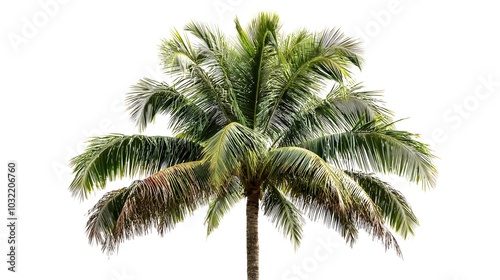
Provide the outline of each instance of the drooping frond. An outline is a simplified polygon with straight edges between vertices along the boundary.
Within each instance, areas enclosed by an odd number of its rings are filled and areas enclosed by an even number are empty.
[[[212,178],[217,186],[233,175],[240,176],[243,174],[236,171],[243,166],[250,172],[255,173],[263,152],[266,150],[266,146],[265,139],[255,131],[238,123],[231,123],[226,126],[210,139],[206,143],[204,149],[204,160],[209,164]]]
[[[388,183],[381,180],[372,174],[368,174],[359,172],[346,172],[356,180],[359,184],[370,196],[375,203],[379,208],[381,213],[385,218],[391,227],[405,239],[410,234],[414,234],[415,227],[419,225],[418,220],[406,198],[397,190],[391,187]]]
[[[380,123],[376,120],[369,121],[361,120],[351,131],[323,136],[302,143],[301,146],[319,155],[323,158],[333,162],[337,166],[352,169],[358,168],[366,172],[375,172],[385,174],[393,174],[404,177],[411,181],[422,185],[424,188],[433,187],[436,182],[436,170],[432,163],[433,156],[428,146],[423,143],[416,140],[417,135],[405,131],[393,130],[391,124]]]
[[[313,220],[321,220],[327,225],[337,230],[352,245],[357,239],[358,228],[363,229],[372,236],[382,241],[387,249],[392,247],[400,254],[399,247],[395,239],[385,226],[383,217],[378,206],[358,182],[345,172],[327,163],[317,155],[308,150],[296,147],[285,147],[272,150],[266,165],[267,179],[279,186],[287,194],[292,198],[292,202],[296,204]]]
[[[116,223],[131,192],[135,187],[134,182],[131,186],[106,193],[96,204],[93,208],[88,211],[89,218],[86,229],[90,244],[91,243],[101,244],[103,251],[114,247],[116,243],[115,234]]]
[[[282,182],[282,189],[286,190],[292,201],[307,217],[313,221],[319,221],[325,224],[326,226],[335,230],[352,246],[358,239],[358,233],[360,229],[364,230],[375,239],[380,240],[384,245],[386,250],[391,248],[395,250],[398,255],[403,255],[396,239],[385,225],[383,220],[379,215],[375,215],[361,203],[357,202],[352,202],[347,209],[341,208],[337,200],[326,193],[320,192],[312,196],[309,194],[307,181],[298,179],[299,180],[287,180]]]
[[[307,217],[313,221],[319,221],[325,224],[326,226],[335,230],[343,237],[350,246],[353,246],[358,239],[359,230],[364,230],[375,239],[377,239],[382,242],[386,250],[393,248],[399,256],[403,255],[396,239],[391,232],[381,220],[374,220],[368,215],[366,215],[366,210],[358,204],[353,204],[347,212],[339,208],[337,204],[322,196],[314,198],[306,195],[303,191],[306,183],[301,184],[296,181],[289,183],[286,189],[288,189],[292,198],[291,200]]]
[[[87,232],[90,243],[101,244],[103,251],[113,252],[118,249],[119,244],[125,240],[148,233],[154,228],[161,235],[174,228],[177,223],[181,221],[200,206],[206,204],[215,192],[209,181],[208,168],[201,162],[188,162],[169,167],[143,180],[135,181],[127,188],[107,193],[89,212],[90,217],[87,226]]]
[[[243,199],[243,190],[241,184],[237,178],[238,177],[231,177],[230,180],[219,189],[216,196],[209,204],[209,206],[205,220],[205,224],[207,225],[207,235],[210,235],[219,225],[223,217],[235,204]]]
[[[311,195],[308,183],[304,180],[296,179],[298,180],[289,180],[282,182],[281,188],[291,197],[291,201],[312,221],[317,221],[321,222],[326,226],[336,231],[351,245],[357,241],[358,237],[358,229],[355,218],[358,213],[355,213],[353,208],[343,207],[338,197],[330,195],[326,192],[322,190]]]
[[[355,196],[369,204],[369,197],[364,194],[354,181],[341,170],[329,164],[316,154],[306,149],[298,147],[284,147],[271,150],[268,155],[268,160],[264,170],[267,178],[288,178],[300,180],[305,180],[311,187],[313,191],[312,196],[318,193],[313,192],[324,192],[329,195],[333,195],[338,196],[340,207],[347,207],[352,203]],[[376,209],[371,210],[376,214]]]
[[[308,194],[314,196],[321,192],[326,193],[327,195],[336,197],[341,208],[346,207],[340,188],[340,180],[325,161],[315,154],[308,150],[297,147],[285,147],[271,150],[268,154],[268,158],[264,169],[265,175],[262,177],[269,180],[287,177],[303,180],[308,183]]]
[[[71,160],[75,176],[69,188],[73,195],[85,199],[93,190],[105,188],[107,181],[127,177],[143,175],[150,175],[166,167],[179,163],[196,160],[202,158],[202,149],[200,145],[186,140],[172,137],[135,135],[128,136],[120,134],[112,134],[107,136],[95,137],[90,140],[88,146],[84,152]]]
[[[362,206],[375,220],[380,218],[380,214],[376,206],[366,192],[349,176],[343,171],[329,164],[316,154],[308,150],[297,147],[285,147],[272,150],[269,154],[268,162],[265,168],[268,178],[282,178],[293,181],[296,180],[309,185],[312,191],[310,194],[314,197],[320,194],[337,203],[340,209],[347,209],[355,204]]]
[[[158,172],[147,178],[141,181],[141,186],[135,190],[134,198],[127,207],[118,220],[117,227],[118,232],[122,232],[124,237],[129,238],[136,234],[142,234],[141,230],[153,225],[161,236],[177,223],[183,220],[186,215],[191,213],[198,207],[208,203],[209,199],[215,194],[215,189],[210,181],[208,171],[208,167],[202,161],[193,161],[175,165]]]
[[[270,151],[267,162],[263,171],[265,173],[261,178],[266,178],[266,182],[275,186],[285,194],[289,196],[292,202],[312,220],[315,221],[320,220],[330,227],[340,232],[343,237],[352,242],[357,238],[357,229],[347,217],[350,202],[350,198],[343,195],[339,186],[340,180],[325,161],[313,153],[304,149],[296,147],[287,147],[285,148],[280,148]]]
[[[270,185],[265,188],[265,192],[262,199],[262,207],[265,215],[269,217],[269,218],[284,235],[290,239],[296,250],[300,244],[302,237],[302,226],[304,223],[304,219],[299,209],[296,208],[294,204],[290,202],[280,190],[271,185]]]

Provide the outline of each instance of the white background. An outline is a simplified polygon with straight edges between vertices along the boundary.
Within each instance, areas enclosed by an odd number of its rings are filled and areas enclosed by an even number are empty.
[[[170,28],[180,28],[191,19],[217,24],[227,32],[233,32],[233,19],[237,15],[244,24],[259,11],[276,11],[281,16],[285,31],[301,27],[318,30],[328,27],[340,27],[348,34],[364,38],[366,64],[358,76],[368,89],[385,89],[385,100],[398,118],[410,118],[399,124],[399,128],[419,133],[440,158],[436,162],[440,172],[437,188],[423,193],[420,188],[392,178],[413,205],[421,224],[414,237],[400,241],[405,259],[399,259],[392,250],[385,253],[382,245],[365,236],[351,249],[331,230],[310,222],[306,225],[303,243],[298,252],[265,218],[261,219],[261,279],[426,279],[433,280],[500,279],[498,268],[500,245],[498,237],[499,207],[498,159],[500,155],[497,136],[500,93],[498,10],[494,1],[367,0],[363,1],[244,1],[240,0],[178,1],[2,1],[0,5],[0,30],[1,160],[5,174],[7,161],[14,158],[18,163],[18,274],[7,272],[7,229],[3,221],[0,229],[1,279],[245,279],[245,234],[243,205],[238,205],[223,221],[219,229],[206,239],[203,223],[205,208],[162,238],[152,234],[123,244],[118,254],[108,257],[97,247],[88,245],[84,231],[86,212],[104,192],[99,193],[83,203],[71,197],[67,189],[72,178],[67,165],[68,159],[82,151],[83,143],[88,136],[117,132],[128,134],[137,133],[122,107],[124,94],[141,77],[162,78],[158,66],[158,46],[162,38],[168,38]],[[159,119],[149,134],[166,134],[166,119]],[[0,192],[0,216],[6,217],[6,190]],[[129,180],[109,184],[109,189],[128,185]],[[6,179],[0,185],[6,187]]]

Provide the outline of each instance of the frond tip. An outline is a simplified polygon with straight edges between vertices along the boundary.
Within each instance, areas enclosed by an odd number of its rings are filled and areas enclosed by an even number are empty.
[[[296,249],[299,247],[302,237],[303,232],[302,227],[305,221],[299,209],[291,202],[276,188],[272,186],[268,186],[262,200],[262,207],[264,211],[264,215],[268,216],[271,222],[275,223],[276,227],[282,231],[284,235],[290,239]]]
[[[404,238],[405,238],[409,235],[413,235],[415,227],[418,226],[419,222],[410,205],[402,193],[392,187],[387,183],[381,180],[372,174],[368,174],[360,172],[346,172],[366,191],[378,207],[388,223],[393,230]]]
[[[207,236],[211,234],[219,225],[224,215],[237,203],[243,199],[243,195],[242,191],[241,184],[237,178],[233,177],[229,179],[228,183],[224,184],[217,192],[216,197],[211,201],[210,201],[208,209],[205,220],[205,223],[207,227]]]

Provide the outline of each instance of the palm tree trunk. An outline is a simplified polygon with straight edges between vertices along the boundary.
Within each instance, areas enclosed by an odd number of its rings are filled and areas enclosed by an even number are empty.
[[[258,232],[258,222],[259,208],[260,188],[256,188],[249,192],[247,196],[246,214],[247,228],[246,244],[247,248],[247,280],[259,280],[259,255]]]

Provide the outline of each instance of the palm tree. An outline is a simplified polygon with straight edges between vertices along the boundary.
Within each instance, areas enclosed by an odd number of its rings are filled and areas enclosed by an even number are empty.
[[[129,186],[106,193],[90,211],[86,229],[90,243],[100,244],[104,252],[115,252],[120,243],[135,236],[146,234],[155,229],[161,236],[201,206],[209,205],[206,217],[207,235],[217,228],[224,215],[238,202],[246,200],[247,250],[247,274],[249,280],[256,280],[259,276],[258,218],[260,209],[295,246],[300,244],[305,216],[336,230],[351,246],[357,239],[360,228],[381,241],[386,249],[391,248],[402,254],[393,232],[405,237],[413,232],[419,222],[404,196],[379,176],[386,174],[394,174],[427,188],[435,186],[436,172],[431,151],[410,132],[396,130],[392,114],[379,99],[379,93],[365,90],[353,80],[353,70],[361,67],[359,43],[334,28],[320,32],[300,30],[286,34],[282,31],[278,16],[261,12],[245,29],[235,19],[236,35],[228,39],[215,27],[195,22],[185,25],[185,32],[173,31],[170,39],[162,41],[160,58],[171,81],[163,82],[141,79],[125,98],[133,121],[141,131],[160,114],[168,114],[175,137],[113,134],[90,139],[87,149],[71,161],[76,176],[70,186],[71,193],[83,199],[96,190],[105,188],[108,181],[126,177],[140,176],[145,179],[133,181]]]

